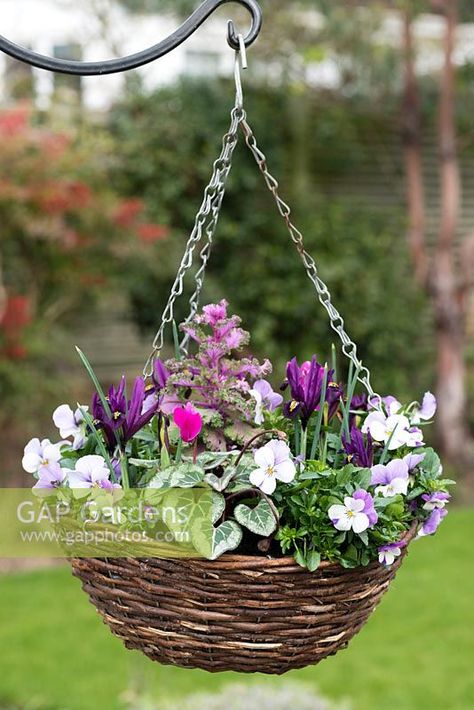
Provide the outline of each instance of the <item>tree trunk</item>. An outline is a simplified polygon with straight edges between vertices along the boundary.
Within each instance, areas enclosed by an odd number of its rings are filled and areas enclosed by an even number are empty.
[[[408,10],[403,13],[403,37],[405,60],[405,85],[402,118],[402,138],[404,149],[408,212],[408,227],[407,238],[411,257],[415,270],[415,276],[419,285],[425,288],[427,283],[428,265],[425,240],[426,217],[422,162],[421,125],[421,115],[419,89],[416,77],[412,29],[412,15]]]
[[[444,45],[445,60],[441,80],[439,123],[440,176],[441,186],[441,222],[434,262],[433,276],[430,287],[434,308],[438,351],[437,366],[437,391],[439,406],[437,420],[438,433],[441,451],[448,460],[462,469],[458,472],[463,476],[472,476],[471,472],[465,469],[470,463],[470,447],[467,412],[465,366],[464,358],[465,346],[465,314],[460,296],[454,258],[455,237],[459,220],[461,201],[460,178],[456,142],[455,103],[455,72],[453,57],[457,24],[457,0],[450,0],[445,4],[446,26]]]

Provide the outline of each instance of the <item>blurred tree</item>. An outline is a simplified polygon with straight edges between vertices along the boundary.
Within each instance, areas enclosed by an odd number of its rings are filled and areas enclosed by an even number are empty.
[[[140,253],[144,261],[150,252],[151,225],[146,223],[142,201],[124,201],[117,198],[107,185],[107,169],[112,158],[110,141],[103,142],[96,126],[93,134],[81,133],[80,148],[75,135],[52,131],[36,122],[27,105],[0,113],[0,217],[2,228],[0,243],[0,387],[2,407],[0,421],[12,425],[19,422],[27,412],[31,420],[45,404],[45,398],[55,390],[60,380],[57,374],[64,370],[62,347],[64,331],[74,326],[76,317],[91,317],[96,300],[106,292],[113,294],[130,254]]]
[[[247,108],[262,148],[268,154],[271,169],[281,180],[284,195],[295,208],[295,218],[334,293],[335,302],[346,316],[348,328],[360,344],[362,357],[376,367],[375,384],[384,391],[394,389],[408,395],[429,383],[430,373],[424,364],[428,358],[430,324],[422,300],[410,285],[408,257],[398,235],[403,226],[403,212],[375,206],[368,195],[367,204],[355,204],[350,197],[327,197],[333,176],[357,172],[372,157],[361,135],[384,129],[379,117],[356,115],[331,99],[323,107],[321,98],[262,89],[247,92]],[[112,115],[112,130],[117,139],[117,168],[113,185],[124,194],[142,196],[155,220],[166,221],[175,236],[161,250],[155,264],[131,266],[131,288],[137,322],[146,330],[156,329],[163,306],[184,247],[183,225],[190,229],[226,124],[233,87],[226,82],[186,83],[149,94],[138,92],[116,107]],[[334,338],[310,282],[306,279],[297,254],[250,154],[242,148],[237,152],[211,261],[205,292],[206,300],[227,297],[253,333],[254,349],[273,358],[282,377],[285,362],[293,353],[303,358],[315,351],[321,359],[327,357]],[[302,105],[309,116],[304,133],[293,123]],[[178,320],[186,316],[186,297],[177,309]],[[305,156],[305,177],[301,178],[301,161],[294,156]],[[426,324],[427,337],[420,338],[420,321]],[[406,319],[407,311],[417,316]]]

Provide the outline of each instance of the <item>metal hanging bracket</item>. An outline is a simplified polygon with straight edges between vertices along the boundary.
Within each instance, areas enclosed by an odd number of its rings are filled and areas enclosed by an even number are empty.
[[[0,50],[12,57],[35,67],[54,72],[66,74],[87,76],[102,75],[122,72],[138,68],[164,56],[180,45],[194,33],[218,8],[230,2],[238,3],[250,12],[252,19],[252,26],[248,33],[243,39],[243,45],[247,48],[256,40],[261,30],[263,19],[261,8],[257,0],[205,0],[181,26],[171,35],[161,42],[145,50],[125,57],[98,62],[87,62],[59,59],[38,54],[12,42],[0,35]],[[231,19],[228,24],[228,43],[235,50],[239,50],[241,46],[241,41],[235,27],[234,23]]]

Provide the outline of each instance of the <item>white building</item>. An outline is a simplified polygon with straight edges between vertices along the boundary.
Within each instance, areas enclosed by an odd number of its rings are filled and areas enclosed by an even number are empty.
[[[97,61],[137,52],[157,43],[174,31],[181,22],[167,15],[137,15],[128,13],[113,0],[0,0],[1,34],[10,40],[42,54],[63,58]],[[96,111],[106,109],[120,92],[124,79],[124,75],[111,75],[99,77],[69,77],[31,68],[0,53],[0,101],[4,104],[26,92],[33,86],[38,105],[44,109],[48,106],[56,90],[80,92],[83,104],[88,108]],[[233,53],[227,43],[226,15],[224,10],[208,20],[189,40],[165,57],[138,70],[147,86],[157,86],[173,82],[181,75],[231,75],[233,64]]]

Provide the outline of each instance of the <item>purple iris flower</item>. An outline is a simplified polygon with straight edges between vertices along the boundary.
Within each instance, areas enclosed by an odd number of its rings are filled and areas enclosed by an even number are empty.
[[[349,417],[349,425],[351,429],[355,425],[356,417],[357,415],[351,412],[358,411],[367,412],[369,404],[368,401],[368,397],[366,393],[361,394],[357,394],[352,397],[350,410],[351,410]]]
[[[360,466],[366,468],[371,468],[373,464],[374,448],[373,441],[369,431],[367,434],[367,440],[365,441],[362,433],[357,427],[353,426],[350,431],[350,436],[348,440],[343,433],[342,437],[342,441],[347,457],[348,462],[352,463],[356,466]]]
[[[418,537],[434,534],[444,518],[448,515],[448,511],[444,508],[435,508],[431,513],[427,520],[423,524],[421,528],[418,533]]]
[[[321,398],[321,394],[324,381],[326,368],[317,362],[316,356],[313,356],[310,362],[306,362],[299,366],[296,358],[294,358],[288,363],[287,370],[287,383],[290,387],[292,400],[284,405],[284,411],[285,416],[293,418],[299,415],[303,428],[306,428],[309,420],[313,413],[317,409]],[[331,383],[334,372],[333,370],[329,370],[327,374],[327,382]],[[331,388],[328,385],[328,393]]]
[[[136,378],[133,389],[131,398],[128,402],[125,393],[126,382],[123,376],[118,388],[111,386],[108,393],[107,400],[110,409],[111,417],[106,411],[97,393],[93,394],[92,411],[95,423],[103,431],[108,446],[113,449],[118,439],[122,445],[130,440],[137,432],[150,422],[158,407],[158,401],[144,411],[144,403],[146,395],[144,379],[140,377]]]
[[[377,523],[378,519],[378,515],[376,511],[374,505],[374,500],[371,494],[363,489],[359,489],[354,492],[353,497],[355,499],[359,499],[364,501],[364,508],[361,512],[365,513],[369,520],[370,527],[372,527]]]

